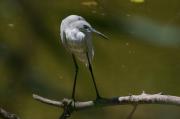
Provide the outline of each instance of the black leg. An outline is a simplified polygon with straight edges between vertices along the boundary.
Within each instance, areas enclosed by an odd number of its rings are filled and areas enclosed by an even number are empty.
[[[70,103],[64,106],[64,111],[60,117],[58,118],[61,119],[67,119],[69,116],[70,118],[70,116],[73,111],[74,110],[70,110],[72,109],[71,106],[72,102],[74,103],[74,109],[76,109],[75,106],[75,95],[76,83],[78,71],[78,67],[74,54],[72,54],[73,61],[75,66],[75,74],[73,86],[72,97],[73,101],[71,101]]]
[[[93,82],[95,88],[96,94],[97,97],[95,98],[100,99],[101,98],[99,94],[95,80],[93,73],[92,67],[90,61],[88,54],[89,53],[86,53],[88,61],[89,71],[90,71]]]
[[[78,66],[74,55],[72,53],[73,60],[75,67],[75,74],[73,87],[72,98],[75,102],[75,96],[76,84],[78,71]]]

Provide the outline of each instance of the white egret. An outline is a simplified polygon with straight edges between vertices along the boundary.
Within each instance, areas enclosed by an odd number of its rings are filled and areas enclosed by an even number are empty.
[[[98,91],[94,77],[91,64],[94,56],[94,52],[92,42],[92,33],[95,33],[101,36],[106,39],[108,39],[105,35],[94,29],[83,17],[75,15],[71,15],[62,20],[62,22],[60,26],[60,32],[61,40],[63,45],[72,55],[72,56],[76,70],[74,80],[72,96],[72,98],[75,102],[75,93],[76,83],[78,71],[78,65],[76,59],[83,63],[88,67],[91,74],[92,78],[96,93],[96,99],[100,99],[101,98]]]

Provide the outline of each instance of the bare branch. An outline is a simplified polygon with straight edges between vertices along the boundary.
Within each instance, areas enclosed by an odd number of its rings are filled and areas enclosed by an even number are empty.
[[[63,103],[59,101],[56,101],[45,98],[35,94],[33,94],[33,98],[36,100],[40,101],[40,102],[44,103],[55,106],[59,107],[63,107]]]
[[[132,104],[130,105],[145,104],[164,104],[180,106],[180,97],[168,95],[162,95],[161,93],[155,94],[146,94],[144,91],[142,94],[138,95],[125,96],[117,97],[106,99],[102,99],[98,101],[97,100],[81,102],[76,101],[75,104],[75,106],[76,110],[81,109],[92,107],[99,106],[106,106],[121,105],[125,105]],[[64,99],[61,101],[49,100],[51,99],[44,98],[35,94],[33,94],[33,98],[40,102],[44,103],[58,107],[64,107],[64,102],[68,103],[73,100],[69,99]],[[73,101],[72,106],[74,106],[74,102]]]
[[[1,117],[5,119],[21,119],[19,117],[14,114],[12,114],[8,112],[2,108],[0,106],[0,117]]]
[[[132,110],[126,119],[132,119],[132,117],[134,114],[137,108],[137,104],[135,105],[133,105],[133,109]]]

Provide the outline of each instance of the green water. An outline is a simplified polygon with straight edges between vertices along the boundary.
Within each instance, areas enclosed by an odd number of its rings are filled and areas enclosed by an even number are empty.
[[[60,21],[65,17],[72,14],[76,14],[84,17],[95,28],[108,36],[111,40],[103,40],[94,34],[93,40],[95,55],[93,63],[93,69],[100,93],[105,97],[122,96],[132,94],[140,94],[143,90],[149,93],[156,93],[163,92],[170,95],[180,95],[180,28],[180,0],[146,0],[142,3],[137,3],[130,0],[85,0],[38,0],[1,0],[0,3],[0,98],[0,106],[19,115],[23,119],[50,119],[57,119],[62,112],[62,109],[55,108],[38,102],[32,99],[32,93],[36,93],[53,99],[60,100],[65,97],[71,97],[72,87],[73,83],[74,69],[73,62],[70,54],[65,50],[60,41],[59,30]],[[180,119],[180,108],[175,106],[159,105],[140,105],[134,115],[132,119]],[[90,109],[74,113],[71,118],[76,119],[88,119],[92,118],[101,119],[125,119],[130,112],[132,108],[131,106],[114,106],[116,107],[96,108]],[[95,91],[93,87],[89,72],[84,65],[78,62],[80,67],[80,73],[78,77],[77,91],[76,96],[77,100],[91,100],[95,98]]]

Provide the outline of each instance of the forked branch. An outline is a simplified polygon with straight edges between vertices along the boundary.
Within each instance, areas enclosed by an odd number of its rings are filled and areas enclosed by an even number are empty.
[[[14,114],[10,113],[11,112],[8,112],[2,108],[0,106],[0,117],[4,119],[21,119],[19,117]]]
[[[106,99],[104,99],[97,101],[92,101],[78,102],[80,101],[75,102],[75,106],[76,110],[87,108],[100,106],[101,107],[105,106],[122,105],[131,105],[148,104],[164,104],[180,106],[180,97],[176,96],[166,95],[161,94],[163,93],[153,94],[146,94],[144,91],[142,94],[138,95],[123,96]],[[51,105],[58,107],[62,107],[63,108],[65,103],[68,104],[73,100],[69,99],[64,99],[61,101],[57,101],[45,98],[35,94],[33,94],[33,98],[43,103]],[[72,103],[71,103],[72,107],[74,104]]]

